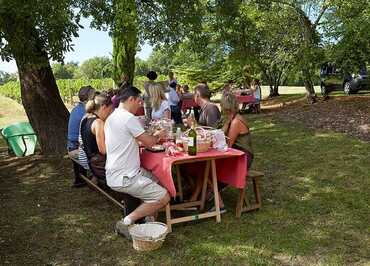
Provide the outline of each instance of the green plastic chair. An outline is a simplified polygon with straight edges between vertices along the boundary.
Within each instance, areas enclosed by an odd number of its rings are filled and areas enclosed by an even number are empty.
[[[29,122],[22,122],[13,124],[6,127],[1,130],[1,134],[6,141],[8,145],[8,151],[12,151],[17,157],[21,157],[30,155],[34,154],[37,141],[37,137]]]

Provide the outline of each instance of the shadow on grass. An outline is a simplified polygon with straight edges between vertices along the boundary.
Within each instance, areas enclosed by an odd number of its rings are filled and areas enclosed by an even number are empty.
[[[229,187],[223,195],[228,212],[222,216],[222,222],[218,224],[212,219],[174,226],[174,232],[168,236],[162,249],[148,253],[138,253],[132,249],[131,243],[113,233],[113,226],[120,217],[118,209],[104,200],[101,196],[87,188],[71,189],[72,169],[69,160],[30,160],[30,165],[25,161],[15,164],[12,178],[1,170],[1,198],[3,213],[0,217],[0,255],[3,262],[10,265],[29,264],[47,264],[51,265],[72,264],[126,265],[131,264],[167,265],[171,264],[188,265],[210,264],[241,265],[294,264],[298,265],[317,264],[350,264],[367,262],[369,251],[368,221],[369,213],[369,145],[345,136],[326,131],[317,132],[289,124],[283,124],[267,117],[251,116],[251,126],[256,156],[253,168],[264,171],[266,175],[261,181],[263,204],[261,210],[253,213],[245,213],[239,220],[235,218],[236,190]],[[39,172],[31,172],[37,163]],[[21,166],[25,169],[18,172],[14,169]],[[30,178],[33,182],[24,182]],[[0,167],[6,167],[4,162]]]

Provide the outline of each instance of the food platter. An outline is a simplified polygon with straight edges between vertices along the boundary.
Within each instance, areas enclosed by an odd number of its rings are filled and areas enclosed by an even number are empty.
[[[155,145],[151,147],[146,147],[146,151],[147,150],[151,152],[161,152],[165,151],[165,147],[162,145]]]

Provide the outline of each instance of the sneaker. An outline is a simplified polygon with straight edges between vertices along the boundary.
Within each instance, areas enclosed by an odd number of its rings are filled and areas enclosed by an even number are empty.
[[[221,207],[220,210],[220,214],[223,214],[227,212],[226,208],[225,207]],[[208,212],[212,212],[216,211],[215,206],[211,207],[208,211]]]
[[[72,185],[73,188],[78,188],[86,186],[88,184],[84,181],[80,181],[78,182],[74,182]]]
[[[129,226],[124,224],[123,220],[119,220],[116,224],[115,229],[116,234],[118,234],[124,236],[126,239],[131,240],[131,236],[129,232]]]
[[[213,190],[211,190],[207,191],[207,193],[206,199],[209,203],[210,202],[214,200],[214,195]],[[218,185],[219,193],[221,193],[227,189],[228,187],[228,185],[220,182]]]

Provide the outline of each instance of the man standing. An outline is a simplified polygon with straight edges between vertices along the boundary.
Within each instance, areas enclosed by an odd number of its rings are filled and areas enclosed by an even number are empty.
[[[147,74],[148,81],[144,82],[144,105],[145,115],[148,121],[152,120],[151,119],[152,110],[151,101],[150,85],[155,83],[155,81],[157,78],[157,73],[154,71],[149,71]]]
[[[139,146],[138,142],[148,147],[155,145],[162,136],[166,135],[163,130],[155,132],[153,136],[146,133],[135,115],[136,111],[140,108],[143,102],[138,89],[134,87],[128,87],[119,93],[120,104],[108,118],[105,124],[105,139],[107,156],[106,165],[106,175],[107,185],[116,191],[126,193],[143,201],[141,205],[128,215],[116,223],[116,232],[124,235],[129,239],[128,226],[132,224],[137,220],[143,217],[155,215],[157,211],[169,202],[170,197],[166,189],[157,184],[154,180],[154,176],[151,173],[140,167]]]
[[[182,124],[181,111],[181,110],[179,106],[180,98],[176,90],[177,83],[175,82],[173,82],[169,84],[169,86],[170,90],[168,94],[168,101],[170,106],[171,112],[171,119],[175,121],[176,124]]]

